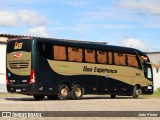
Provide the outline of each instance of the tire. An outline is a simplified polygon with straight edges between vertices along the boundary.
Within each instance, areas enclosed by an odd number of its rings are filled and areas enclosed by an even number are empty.
[[[112,94],[111,93],[111,98],[116,98],[116,95]]]
[[[41,100],[43,100],[45,96],[43,95],[33,95],[34,99],[38,101]]]
[[[138,98],[139,92],[139,90],[137,86],[136,85],[133,89],[133,98]]]
[[[60,100],[68,100],[69,98],[69,92],[70,92],[69,88],[66,84],[62,84],[59,88],[58,94],[57,98]]]
[[[70,93],[70,98],[74,100],[80,100],[82,98],[83,94],[83,89],[81,85],[76,84],[76,86],[75,84],[71,92]]]
[[[47,95],[47,98],[50,100],[57,100],[57,95]]]

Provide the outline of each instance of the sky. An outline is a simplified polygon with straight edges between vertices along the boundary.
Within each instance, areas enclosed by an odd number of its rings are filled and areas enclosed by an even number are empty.
[[[0,10],[0,33],[6,34],[21,35],[34,36],[54,38],[60,38],[67,39],[80,40],[100,42],[106,42],[110,45],[133,47],[143,51],[152,52],[160,52],[160,0],[0,0],[1,5]]]

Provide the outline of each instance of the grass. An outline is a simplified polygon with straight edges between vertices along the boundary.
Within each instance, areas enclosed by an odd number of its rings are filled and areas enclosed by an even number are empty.
[[[158,89],[151,95],[142,95],[143,97],[152,98],[160,98],[160,88],[156,88]]]
[[[160,96],[160,88],[156,88],[158,89],[154,92],[153,96],[154,95]]]

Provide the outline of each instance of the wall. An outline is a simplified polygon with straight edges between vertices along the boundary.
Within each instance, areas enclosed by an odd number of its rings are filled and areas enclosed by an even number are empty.
[[[6,44],[0,44],[0,83],[5,83],[5,79],[6,67],[5,68],[6,60]]]
[[[151,62],[159,66],[159,71],[157,74],[156,69],[157,68],[153,67],[153,72],[154,86],[154,91],[158,88],[160,87],[160,52],[149,52],[151,53],[147,53],[148,57],[149,57]]]
[[[5,92],[6,90],[6,83],[5,85],[6,81],[6,66],[5,68],[6,62],[6,46],[5,42],[7,39],[8,38],[4,38],[0,37],[0,92]]]
[[[6,81],[6,66],[5,68],[6,60],[6,44],[0,44],[0,92],[6,92],[6,83],[5,85]]]
[[[153,80],[154,84],[154,91],[156,91],[156,89],[160,87],[160,68],[157,74],[157,72],[155,66],[153,69],[153,76],[154,82]]]

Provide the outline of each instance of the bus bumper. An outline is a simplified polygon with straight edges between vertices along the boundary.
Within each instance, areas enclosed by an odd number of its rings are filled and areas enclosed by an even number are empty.
[[[153,89],[154,91],[153,86],[149,85],[151,86],[142,87],[142,94],[149,94],[147,95],[153,94]]]
[[[27,84],[23,85],[7,85],[7,90],[9,93],[13,93],[24,94],[33,95],[37,92],[35,88],[35,85],[34,84],[28,85],[29,84],[25,85]]]

